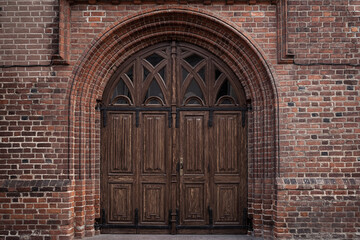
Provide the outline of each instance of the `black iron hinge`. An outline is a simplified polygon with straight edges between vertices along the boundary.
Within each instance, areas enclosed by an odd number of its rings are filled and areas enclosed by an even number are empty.
[[[249,232],[250,231],[253,231],[252,220],[249,215],[248,213],[248,209],[246,208],[244,208],[243,211],[243,225],[248,227]]]
[[[101,214],[100,218],[96,218],[95,221],[94,226],[95,230],[100,230],[103,225],[105,224],[106,220],[105,209],[101,209]]]
[[[208,208],[209,220],[209,224],[211,228],[213,225],[213,211],[211,207],[209,205]]]
[[[137,229],[139,225],[139,211],[137,207],[135,210],[135,215],[134,220],[135,228]]]

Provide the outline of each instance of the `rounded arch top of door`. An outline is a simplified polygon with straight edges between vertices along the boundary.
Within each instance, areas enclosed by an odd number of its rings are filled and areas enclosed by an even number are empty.
[[[183,43],[165,42],[140,51],[135,54],[121,65],[117,71],[110,80],[105,89],[103,96],[103,103],[107,106],[131,106],[138,107],[149,106],[153,107],[160,106],[169,106],[173,105],[194,107],[199,106],[244,106],[246,101],[245,93],[241,84],[235,75],[223,61],[219,57],[215,56],[209,51],[191,44]]]

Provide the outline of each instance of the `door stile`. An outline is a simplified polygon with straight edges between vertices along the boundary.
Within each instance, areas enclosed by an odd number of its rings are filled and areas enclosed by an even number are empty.
[[[214,233],[213,227],[214,223],[214,207],[215,203],[213,198],[215,189],[214,188],[215,183],[214,178],[214,159],[215,157],[213,153],[211,155],[209,152],[208,159],[208,173],[209,195],[209,199],[208,212],[210,216],[209,217],[209,227],[210,225],[209,233],[212,234]],[[214,130],[213,132],[214,127],[212,125],[211,128],[208,124],[209,132],[209,143],[208,147],[210,152],[214,150],[212,145],[216,138],[215,139]]]
[[[171,86],[171,110],[172,120],[172,129],[171,127],[172,136],[171,138],[172,144],[171,148],[172,152],[171,164],[169,173],[170,179],[170,191],[171,195],[170,200],[170,205],[171,217],[170,221],[171,225],[171,234],[176,234],[176,224],[178,200],[177,195],[178,197],[178,187],[177,189],[178,182],[178,178],[176,170],[176,166],[178,159],[178,152],[177,129],[175,128],[176,120],[176,109],[177,93],[178,83],[177,78],[178,80],[177,71],[177,57],[176,59],[177,53],[176,43],[174,40],[171,44]]]
[[[140,132],[141,126],[140,128],[139,126],[135,128],[135,136],[136,142],[135,147],[136,145],[135,152],[135,167],[135,183],[134,181],[135,191],[134,190],[133,195],[132,199],[134,202],[133,217],[134,221],[134,225],[137,225],[139,222],[139,209],[141,209],[140,202],[141,202],[140,197],[137,197],[140,195],[141,187],[140,173],[141,169],[140,156],[141,156],[139,143],[140,136]],[[135,227],[135,233],[137,234],[139,233],[139,229]]]

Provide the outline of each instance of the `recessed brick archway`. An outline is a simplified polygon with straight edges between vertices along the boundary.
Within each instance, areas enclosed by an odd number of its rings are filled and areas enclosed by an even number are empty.
[[[99,178],[100,170],[100,112],[96,110],[97,100],[101,100],[104,88],[111,77],[125,60],[141,49],[166,41],[178,41],[190,43],[208,50],[221,58],[232,70],[244,87],[247,99],[251,100],[252,110],[248,116],[248,173],[248,203],[249,215],[252,220],[254,233],[259,236],[271,236],[275,205],[275,180],[277,164],[277,101],[276,86],[269,67],[262,52],[251,38],[230,23],[208,12],[201,11],[195,8],[163,6],[144,11],[114,24],[93,41],[75,67],[72,80],[72,85],[69,95],[69,120],[70,124],[69,133],[69,176],[75,183],[75,236],[93,235],[94,229],[94,221],[99,215],[100,182]]]

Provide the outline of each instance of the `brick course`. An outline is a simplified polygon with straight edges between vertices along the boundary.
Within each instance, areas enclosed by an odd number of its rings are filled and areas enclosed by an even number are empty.
[[[241,79],[247,94],[253,101],[254,112],[249,119],[249,213],[252,218],[255,236],[284,239],[360,239],[360,137],[359,72],[360,2],[352,0],[287,1],[287,18],[279,18],[279,9],[269,1],[254,1],[195,3],[185,5],[174,3],[159,5],[150,2],[138,4],[130,2],[114,4],[105,1],[81,2],[46,0],[40,1],[22,0],[10,1],[0,0],[0,86],[0,239],[21,239],[29,235],[33,239],[66,239],[95,235],[94,219],[100,216],[100,113],[95,111],[96,99],[100,99],[107,82],[118,66],[132,53],[157,42],[175,39],[194,43],[218,53]],[[279,20],[286,21],[286,46],[279,45],[278,27]],[[286,64],[279,63],[278,48],[283,46],[293,58]]]

